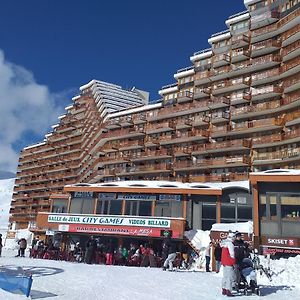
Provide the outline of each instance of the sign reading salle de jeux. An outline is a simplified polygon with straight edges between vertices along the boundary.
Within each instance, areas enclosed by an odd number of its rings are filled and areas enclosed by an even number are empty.
[[[89,216],[63,215],[59,215],[50,214],[48,217],[48,222],[51,223],[79,224],[102,225],[126,226],[150,227],[163,228],[170,228],[171,221],[167,219],[151,218],[140,218],[126,217],[104,216]]]

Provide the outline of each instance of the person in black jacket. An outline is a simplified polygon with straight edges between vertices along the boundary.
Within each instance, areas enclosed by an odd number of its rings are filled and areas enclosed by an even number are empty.
[[[91,264],[94,259],[97,246],[96,240],[95,240],[93,236],[91,236],[87,242],[86,245],[85,259],[85,263],[90,264]]]
[[[240,232],[236,232],[235,235],[234,247],[235,253],[235,257],[236,263],[235,267],[236,283],[238,285],[240,281],[241,277],[241,272],[243,259],[249,256],[248,255],[247,256],[248,244],[244,242],[243,238],[242,240],[242,235]]]
[[[217,242],[214,249],[214,255],[216,263],[216,272],[217,274],[220,270],[221,264],[221,259],[222,249],[219,242]]]
[[[0,258],[2,254],[2,246],[3,248],[2,239],[2,234],[0,234]]]
[[[172,241],[170,235],[168,235],[165,240],[163,244],[163,252],[167,253],[168,255],[164,262],[163,266],[163,270],[167,270],[172,271],[173,269],[173,263],[176,258],[176,246],[175,242]]]

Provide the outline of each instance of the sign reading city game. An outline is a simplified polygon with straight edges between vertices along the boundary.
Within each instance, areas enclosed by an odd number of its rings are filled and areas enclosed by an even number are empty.
[[[170,228],[171,221],[167,219],[149,218],[144,218],[122,217],[98,216],[86,216],[66,215],[48,215],[48,223],[55,223],[78,224],[102,225],[125,226],[149,227],[162,228]]]
[[[118,200],[136,200],[151,201],[155,201],[156,199],[156,195],[142,194],[118,194]]]

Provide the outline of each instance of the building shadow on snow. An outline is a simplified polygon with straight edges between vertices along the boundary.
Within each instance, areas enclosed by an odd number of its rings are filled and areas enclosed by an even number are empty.
[[[284,285],[280,285],[282,286],[260,286],[261,297],[262,296],[267,296],[271,294],[275,294],[278,291],[283,290],[281,291],[285,290],[289,291],[293,290],[293,287]]]
[[[53,293],[40,291],[35,290],[31,290],[30,297],[31,295],[31,299],[43,299],[53,297],[59,296],[58,295]]]
[[[47,267],[27,266],[22,267],[18,266],[10,265],[0,266],[0,271],[12,276],[23,275],[30,276],[31,274],[33,278],[35,277],[39,277],[55,275],[64,272],[64,270],[59,268]]]

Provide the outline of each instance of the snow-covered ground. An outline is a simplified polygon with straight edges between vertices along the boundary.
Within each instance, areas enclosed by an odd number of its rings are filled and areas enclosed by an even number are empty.
[[[224,299],[225,297],[220,294],[222,275],[213,272],[207,273],[202,271],[194,272],[164,272],[160,269],[97,265],[88,265],[68,262],[14,257],[14,252],[10,250],[4,250],[4,256],[0,258],[1,269],[17,270],[18,272],[22,269],[27,270],[33,274],[32,299],[74,300],[95,299],[111,299],[130,300],[135,299],[154,300],[163,299],[167,300]],[[274,273],[272,283],[263,275],[258,277],[258,282],[262,287],[261,291],[264,300],[277,299],[299,299],[300,289],[300,280],[298,273],[300,266],[300,256],[293,258],[271,261],[270,267]],[[26,296],[11,294],[0,290],[0,299],[26,299]],[[255,295],[250,296],[237,296],[236,299],[260,299]]]

